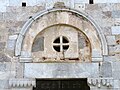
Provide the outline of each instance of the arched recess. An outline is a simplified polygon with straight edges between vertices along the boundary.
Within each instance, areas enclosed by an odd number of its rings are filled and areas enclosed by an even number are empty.
[[[53,9],[42,11],[38,13],[34,16],[29,19],[25,24],[21,30],[18,37],[16,44],[15,51],[15,56],[19,56],[25,58],[30,58],[31,56],[31,52],[32,44],[35,38],[38,34],[39,33],[46,28],[51,27],[51,26],[60,24],[67,25],[71,27],[73,27],[77,28],[77,29],[82,31],[89,39],[92,46],[92,59],[94,62],[94,59],[99,61],[98,59],[102,60],[102,56],[104,55],[108,55],[107,45],[106,40],[103,34],[101,29],[90,16],[86,14],[79,11],[77,11],[73,9],[68,8],[60,9],[55,9],[55,8]]]

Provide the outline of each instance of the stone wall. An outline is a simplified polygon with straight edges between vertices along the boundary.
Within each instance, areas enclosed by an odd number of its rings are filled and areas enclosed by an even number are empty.
[[[0,12],[0,25],[1,23],[0,30],[0,83],[2,83],[0,86],[0,90],[11,90],[8,82],[10,78],[13,78],[20,77],[18,78],[25,77],[21,74],[19,75],[16,73],[21,72],[22,74],[23,70],[22,71],[20,67],[24,67],[18,62],[18,57],[15,57],[14,53],[15,45],[19,33],[22,27],[29,18],[38,12],[50,8],[55,4],[53,3],[45,7],[45,4],[36,6],[28,6],[24,7],[18,6],[9,6],[5,7],[5,12]],[[104,62],[100,62],[100,74],[102,78],[113,78],[113,87],[116,88],[120,88],[120,82],[119,84],[120,74],[120,31],[120,4],[118,3],[110,3],[92,4],[86,4],[79,2],[76,0],[76,3],[72,3],[68,5],[71,9],[71,7],[82,12],[84,12],[88,14],[89,16],[93,18],[100,27],[106,39],[108,47],[108,55],[104,56],[103,61]],[[99,3],[100,0],[98,0],[94,1]],[[94,86],[93,84],[92,89]],[[14,89],[17,90],[19,89]]]

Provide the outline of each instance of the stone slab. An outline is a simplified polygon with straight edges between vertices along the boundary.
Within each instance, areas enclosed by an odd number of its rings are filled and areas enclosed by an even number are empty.
[[[0,62],[10,62],[10,58],[4,54],[2,53],[0,53]]]
[[[120,18],[120,10],[116,10],[118,11],[112,11],[112,17],[115,18]]]
[[[108,45],[115,45],[116,43],[115,36],[106,36],[107,41]]]
[[[101,76],[104,77],[112,77],[112,67],[110,62],[103,62],[101,68]]]
[[[109,54],[111,55],[120,54],[120,45],[114,45],[116,46],[112,45],[114,46],[109,46]]]
[[[103,61],[103,58],[92,58],[92,62],[99,62]]]
[[[25,67],[24,76],[30,78],[79,78],[94,77],[98,77],[98,63],[25,63]]]
[[[11,40],[17,39],[18,35],[10,35],[9,38]]]
[[[1,82],[0,86],[0,90],[8,90],[8,80],[4,79],[5,80],[0,80],[0,84]]]
[[[10,50],[14,50],[15,48],[15,44],[16,40],[11,40],[9,39],[7,43],[7,49]]]
[[[98,50],[93,49],[92,52],[92,57],[95,58],[102,58],[102,52]]]
[[[112,26],[112,34],[120,34],[120,26]]]

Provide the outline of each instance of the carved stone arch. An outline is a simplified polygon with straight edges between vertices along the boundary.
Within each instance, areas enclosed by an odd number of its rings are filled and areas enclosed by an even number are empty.
[[[94,61],[94,59],[100,59],[101,62],[102,58],[102,55],[108,55],[107,46],[106,40],[102,32],[101,33],[101,29],[90,16],[86,14],[79,11],[77,11],[73,9],[69,9],[65,8],[66,9],[52,9],[43,11],[38,13],[34,16],[29,19],[25,24],[21,30],[18,37],[16,44],[15,51],[15,56],[21,56],[22,58],[22,53],[26,54],[27,57],[30,57],[31,55],[31,51],[32,43],[34,40],[34,39],[37,35],[37,34],[46,28],[50,27],[51,26],[59,24],[68,25],[72,27],[74,27],[80,30],[85,33],[85,34],[89,39],[92,45],[92,58],[93,56],[92,60]],[[46,19],[47,16],[51,16],[49,15],[53,13],[56,13],[57,18],[57,22],[53,21],[53,23],[50,19]],[[86,27],[88,28],[83,28],[80,21],[79,20],[79,18],[81,18],[85,21],[84,22],[87,26]],[[31,28],[34,27],[35,27],[37,21],[39,21],[39,27],[42,27],[38,29],[35,30]],[[78,22],[74,23],[69,20],[70,19],[69,15],[72,14],[72,18],[74,16],[73,20],[77,20]],[[88,30],[90,29],[87,27],[88,26],[92,28],[92,30]],[[94,54],[98,53],[98,56],[94,55]],[[26,44],[30,45],[26,47]],[[94,45],[98,45],[97,47]],[[66,17],[63,16],[66,15]],[[55,18],[53,17],[52,17],[50,18]],[[64,19],[61,19],[62,18]],[[24,59],[24,56],[23,57]]]

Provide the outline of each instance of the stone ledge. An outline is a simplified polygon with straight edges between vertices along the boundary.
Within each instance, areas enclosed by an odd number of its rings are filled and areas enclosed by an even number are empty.
[[[9,86],[12,87],[25,87],[36,86],[36,82],[35,79],[21,78],[12,78],[10,79],[9,80]]]
[[[26,57],[28,58],[24,57],[20,57],[20,62],[32,62],[32,58],[30,57]]]

